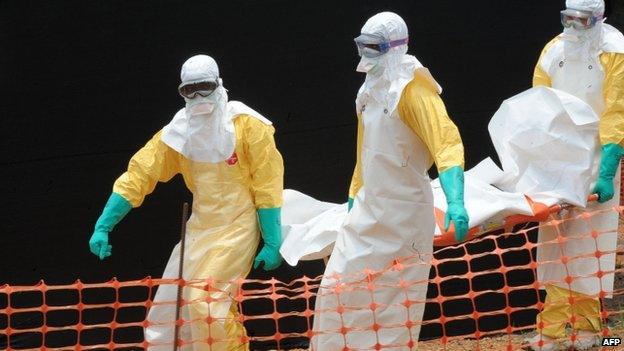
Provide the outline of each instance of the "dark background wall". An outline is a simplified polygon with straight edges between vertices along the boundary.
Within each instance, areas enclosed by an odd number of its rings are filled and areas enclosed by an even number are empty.
[[[285,185],[327,201],[345,201],[355,154],[354,96],[364,77],[354,70],[358,60],[353,40],[368,17],[382,10],[392,10],[405,18],[410,31],[410,53],[416,55],[430,70],[444,88],[443,97],[451,116],[459,127],[466,147],[467,168],[493,153],[486,125],[501,101],[529,87],[534,65],[543,45],[561,30],[558,16],[564,1],[486,0],[462,4],[454,0],[422,1],[209,1],[5,1],[0,2],[0,87],[2,194],[0,242],[0,284],[32,284],[43,278],[50,284],[69,283],[78,278],[88,282],[101,282],[115,276],[122,280],[161,275],[173,244],[178,240],[181,203],[192,198],[179,178],[158,187],[141,208],[133,210],[111,235],[114,256],[102,262],[89,252],[87,243],[94,224],[111,190],[112,183],[124,170],[131,155],[170,120],[183,103],[176,90],[179,83],[179,68],[186,58],[201,52],[216,58],[231,99],[242,100],[272,120],[277,128],[276,139],[286,164]],[[322,273],[322,264],[308,263],[296,268],[284,266],[275,274],[283,280]],[[614,20],[624,20],[623,1],[612,2]],[[268,277],[260,272],[252,272],[253,277]]]

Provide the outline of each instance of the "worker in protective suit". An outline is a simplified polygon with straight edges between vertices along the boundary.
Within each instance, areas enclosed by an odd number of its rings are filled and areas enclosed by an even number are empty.
[[[152,192],[158,182],[167,182],[177,174],[182,174],[185,184],[193,194],[192,214],[187,223],[184,275],[184,280],[211,279],[208,287],[204,283],[185,287],[182,314],[184,321],[179,339],[184,341],[183,349],[204,350],[249,350],[244,328],[237,318],[237,303],[231,299],[238,288],[234,280],[246,277],[252,265],[269,270],[277,268],[281,262],[279,251],[281,243],[280,210],[282,203],[283,179],[283,162],[274,142],[272,123],[257,112],[240,102],[229,101],[215,60],[205,54],[190,57],[182,66],[179,92],[186,104],[161,131],[157,132],[148,143],[131,158],[127,171],[115,181],[112,193],[97,223],[89,243],[91,252],[102,259],[112,255],[108,235],[119,221],[133,208],[140,206],[146,196]],[[145,338],[150,344],[149,350],[170,350],[173,340],[177,287],[173,285],[161,285],[158,290],[147,318],[149,323],[145,331]],[[162,278],[177,278],[180,249],[178,244],[173,251]],[[264,246],[254,259],[261,233],[264,240]]]
[[[599,141],[602,146],[600,155],[596,155],[597,177],[592,192],[599,196],[598,204],[589,205],[587,211],[604,211],[594,215],[589,219],[574,219],[581,211],[572,211],[563,217],[563,221],[555,226],[545,226],[540,228],[537,258],[539,264],[537,270],[539,282],[544,282],[547,295],[544,308],[537,319],[539,333],[529,343],[534,350],[555,350],[558,346],[554,339],[564,337],[567,323],[572,327],[576,336],[568,338],[566,344],[580,350],[590,349],[599,339],[595,336],[602,328],[599,295],[611,296],[614,277],[612,273],[599,277],[599,272],[614,271],[617,240],[618,214],[610,209],[619,204],[619,164],[623,152],[624,124],[624,35],[605,22],[603,18],[605,7],[604,0],[566,0],[566,10],[561,11],[561,20],[564,27],[563,32],[546,45],[535,69],[533,85],[552,87],[574,95],[589,104],[600,118],[599,131]],[[557,240],[559,234],[569,239],[562,243]],[[595,229],[599,234],[596,239],[590,235]],[[596,256],[596,251],[607,252]]]
[[[457,240],[464,240],[468,230],[468,216],[463,202],[464,180],[464,150],[458,129],[450,119],[439,95],[441,89],[429,72],[414,56],[407,55],[408,29],[402,18],[395,13],[383,12],[372,17],[364,25],[355,41],[361,58],[356,71],[366,73],[366,78],[357,95],[356,108],[358,119],[357,160],[349,194],[350,213],[339,233],[317,296],[312,349],[316,351],[349,349],[372,350],[389,347],[395,350],[412,350],[416,348],[422,319],[432,256],[435,221],[432,190],[427,170],[436,162],[448,205],[446,216],[447,229],[453,222]],[[384,270],[393,263],[409,257],[401,269]],[[399,287],[400,282],[408,282],[405,288]],[[375,291],[367,291],[372,285]]]

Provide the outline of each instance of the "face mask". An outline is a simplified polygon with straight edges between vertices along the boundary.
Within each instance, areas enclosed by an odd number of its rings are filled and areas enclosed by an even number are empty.
[[[579,43],[582,42],[586,40],[588,36],[588,30],[580,30],[572,27],[568,27],[563,29],[564,37],[563,35],[562,39],[569,42]]]
[[[191,99],[185,98],[186,103],[186,107],[188,110],[191,116],[200,115],[204,115],[211,114],[214,110],[215,106],[215,102],[212,95],[207,97],[197,95],[196,97]]]
[[[378,59],[374,59],[362,57],[356,69],[357,72],[366,73],[373,76],[377,76],[382,74],[384,69],[382,65],[380,64]]]
[[[192,116],[199,115],[203,115],[210,114],[213,112],[214,108],[214,103],[210,102],[204,102],[206,103],[202,103],[194,105],[190,107],[190,113]]]

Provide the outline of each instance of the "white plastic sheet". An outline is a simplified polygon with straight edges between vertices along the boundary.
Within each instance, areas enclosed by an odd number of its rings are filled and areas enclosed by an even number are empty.
[[[590,185],[595,176],[594,162],[600,151],[598,139],[598,117],[589,105],[577,98],[562,91],[544,87],[536,87],[505,101],[492,119],[488,127],[493,143],[507,177],[495,184],[505,191],[525,193],[536,201],[550,205],[561,201],[584,207],[590,190]]]
[[[286,189],[284,193],[284,203],[282,209],[282,235],[284,240],[280,251],[286,262],[292,266],[296,265],[299,260],[310,260],[321,259],[330,255],[338,233],[347,214],[347,203],[342,205],[320,201],[294,190]]]

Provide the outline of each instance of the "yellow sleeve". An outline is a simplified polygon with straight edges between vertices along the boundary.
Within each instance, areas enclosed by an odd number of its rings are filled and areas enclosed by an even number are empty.
[[[349,197],[354,199],[357,193],[363,185],[361,169],[361,157],[363,137],[363,129],[364,127],[361,120],[361,115],[358,113],[357,138],[356,163],[353,174],[349,190]]]
[[[132,157],[129,163],[127,171],[116,180],[113,187],[113,192],[117,193],[126,199],[135,208],[141,205],[145,197],[153,191],[158,182],[166,182],[179,172],[179,154],[161,141],[161,135],[162,131],[160,131],[141,149]]]
[[[547,72],[542,69],[541,64],[543,58],[546,53],[559,39],[556,37],[547,44],[542,51],[536,65],[534,70],[533,81],[533,87],[540,86],[552,87],[552,82],[550,77]]]
[[[602,145],[613,143],[624,146],[624,64],[624,54],[612,53],[603,53],[600,58],[602,65],[605,71],[605,77],[603,89],[603,93],[605,100],[605,110],[600,118],[599,129],[600,140]]]
[[[439,174],[450,167],[459,166],[464,167],[464,149],[458,129],[448,116],[444,103],[434,87],[422,77],[416,76],[405,88],[399,101],[398,110],[401,118],[424,143],[428,147],[432,160],[436,163]]]
[[[283,185],[284,169],[282,156],[277,149],[274,139],[275,127],[266,124],[256,118],[246,115],[244,115],[236,118],[241,118],[244,125],[244,137],[243,141],[245,152],[249,160],[252,183],[250,188],[256,208],[272,208],[281,207],[283,202]]]
[[[535,68],[533,78],[533,87],[540,86],[551,87],[552,83],[550,78],[548,74],[543,70],[538,61],[538,63]]]

